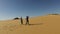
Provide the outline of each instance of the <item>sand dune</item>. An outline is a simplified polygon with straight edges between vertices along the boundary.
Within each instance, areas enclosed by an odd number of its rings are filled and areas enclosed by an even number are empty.
[[[45,16],[41,16],[35,17],[30,18],[30,25],[23,25],[20,24],[20,20],[12,20],[0,21],[0,34],[60,34],[60,16],[58,15],[49,15]],[[25,24],[25,18],[24,20],[24,24]]]

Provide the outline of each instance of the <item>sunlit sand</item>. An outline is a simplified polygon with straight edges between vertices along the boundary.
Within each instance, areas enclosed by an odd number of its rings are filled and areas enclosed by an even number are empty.
[[[39,16],[30,18],[29,22],[30,20],[30,25],[25,25],[25,18],[24,20],[24,24],[22,25],[20,24],[20,20],[10,20],[0,21],[0,34],[60,34],[60,15],[48,15],[46,16]]]

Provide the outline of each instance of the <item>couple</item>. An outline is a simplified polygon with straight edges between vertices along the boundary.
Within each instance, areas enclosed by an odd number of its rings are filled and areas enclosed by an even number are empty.
[[[26,16],[26,25],[30,24],[29,23],[29,16]],[[23,20],[21,16],[21,24],[23,24]]]

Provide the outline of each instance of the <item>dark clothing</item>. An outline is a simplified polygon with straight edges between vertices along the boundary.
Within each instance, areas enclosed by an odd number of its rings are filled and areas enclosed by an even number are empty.
[[[21,16],[21,24],[23,24],[23,20]]]
[[[26,24],[29,24],[29,18],[30,17],[26,16]]]

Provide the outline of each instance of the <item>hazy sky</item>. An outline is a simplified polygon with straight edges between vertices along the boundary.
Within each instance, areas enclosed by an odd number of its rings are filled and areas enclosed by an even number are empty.
[[[20,17],[20,16],[24,17],[28,15],[29,16],[39,16],[44,15],[50,13],[60,13],[60,0],[0,0],[0,20],[3,19],[1,20],[6,19],[8,19],[16,17]]]

